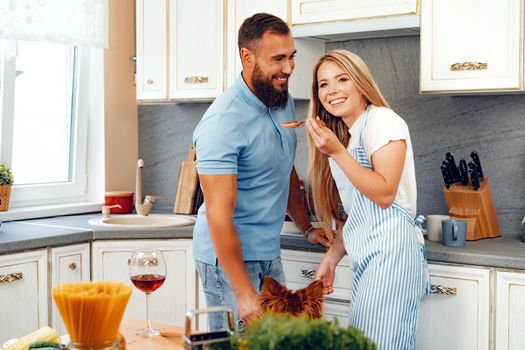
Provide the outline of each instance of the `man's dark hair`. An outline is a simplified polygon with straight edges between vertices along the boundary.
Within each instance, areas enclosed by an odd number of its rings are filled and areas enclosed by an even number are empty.
[[[247,18],[242,24],[239,30],[238,37],[238,44],[239,52],[244,47],[255,52],[257,49],[258,44],[263,35],[267,31],[271,31],[278,34],[287,35],[290,31],[288,25],[280,18],[270,14],[264,13],[257,13],[251,17]]]

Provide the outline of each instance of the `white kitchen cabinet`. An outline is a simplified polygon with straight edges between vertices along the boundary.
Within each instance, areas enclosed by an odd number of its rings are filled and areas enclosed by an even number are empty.
[[[525,323],[525,272],[521,271],[509,271],[497,270],[496,275],[496,291],[495,314],[496,325],[495,330],[495,349],[500,350],[512,350],[525,349],[525,333],[522,328]]]
[[[257,13],[262,12],[270,13],[278,17],[287,22],[287,2],[280,0],[227,0],[227,7],[228,11],[227,16],[227,28],[228,32],[227,39],[227,87],[233,85],[236,79],[242,70],[242,66],[239,53],[238,44],[238,32],[240,27],[245,19]]]
[[[432,294],[424,297],[420,306],[416,348],[425,350],[450,349],[467,350],[471,349],[486,350],[490,348],[491,289],[491,268],[429,264],[432,286],[438,285],[442,287],[442,292],[438,294]],[[445,290],[454,293],[451,295],[443,294]]]
[[[90,280],[90,254],[89,243],[53,248],[50,250],[51,276],[51,289],[64,283],[70,283]],[[57,330],[58,334],[68,334],[55,303],[54,303],[51,293],[52,313],[52,327]]]
[[[136,12],[136,90],[137,100],[161,100],[167,98],[167,15],[167,0],[135,0]]]
[[[286,280],[286,284],[289,289],[300,289],[305,287],[312,282],[315,273],[324,255],[323,253],[319,253],[290,250],[282,250],[281,257]],[[333,284],[334,288],[334,292],[329,295],[332,298],[348,301],[350,299],[352,284],[352,280],[354,274],[350,267],[350,260],[346,255],[338,265],[336,269],[335,279]]]
[[[421,9],[420,58],[420,89],[422,93],[438,92],[452,93],[450,92],[519,91],[522,87],[521,71],[523,64],[522,52],[523,48],[522,24],[523,18],[523,2],[515,0],[465,0],[461,1],[447,0],[422,0]]]
[[[336,274],[334,282],[334,293],[325,296],[324,309],[324,318],[330,320],[337,319],[340,325],[345,327],[348,326],[349,316],[349,301],[351,293],[352,281],[354,274],[350,267],[350,260],[346,255],[338,265],[336,269]],[[282,250],[281,256],[286,282],[287,288],[295,290],[304,288],[313,281],[314,274],[325,254],[292,250]]]
[[[326,296],[324,304],[324,318],[328,320],[332,320],[337,319],[338,323],[341,327],[349,327],[349,319],[350,305],[348,301],[338,300],[334,300]]]
[[[224,72],[224,22],[223,18],[224,0],[169,0],[169,98],[181,100],[192,99],[213,99],[223,90]]]
[[[0,292],[1,308],[0,327],[0,344],[13,337],[21,337],[37,329],[48,325],[48,296],[47,281],[48,277],[47,260],[47,250],[39,250],[31,252],[14,254],[0,256]]]
[[[340,41],[359,38],[382,37],[401,35],[413,35],[419,33],[419,0],[354,0],[350,1],[344,0],[291,0],[291,24],[294,37],[311,37],[320,38],[327,41]]]
[[[144,248],[156,248],[162,251],[166,261],[167,275],[165,282],[159,289],[151,294],[150,301],[150,316],[152,321],[184,327],[184,317],[186,312],[196,308],[196,272],[191,250],[192,241],[187,239],[159,240],[147,240],[94,241],[92,248],[92,265],[93,281],[101,280],[120,281],[130,285],[128,260],[130,259],[133,250]],[[133,287],[133,292],[128,304],[124,317],[130,319],[146,319],[146,298],[144,293]]]
[[[227,46],[227,87],[232,86],[242,70],[242,66],[237,42],[239,29],[245,19],[259,12],[263,12],[272,14],[287,22],[288,13],[287,2],[280,0],[228,0],[228,14],[227,21],[228,25]],[[295,41],[297,52],[295,61],[296,65],[289,82],[289,90],[293,98],[298,99],[311,99],[311,92],[312,69],[316,60],[324,54],[325,48],[324,42],[320,40],[303,38],[296,38]]]
[[[349,20],[364,18],[412,14],[417,12],[418,0],[355,0],[351,1],[345,0],[291,0],[291,20],[293,25],[322,22]]]

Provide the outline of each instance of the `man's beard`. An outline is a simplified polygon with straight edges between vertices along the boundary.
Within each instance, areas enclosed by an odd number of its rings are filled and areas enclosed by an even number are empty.
[[[254,94],[268,107],[272,109],[280,109],[285,107],[287,103],[288,95],[288,82],[282,86],[282,90],[278,90],[274,88],[272,82],[272,78],[266,79],[268,78],[263,77],[262,73],[258,64],[256,64],[254,70],[252,79],[252,83],[254,88]],[[290,76],[288,74],[287,78]]]

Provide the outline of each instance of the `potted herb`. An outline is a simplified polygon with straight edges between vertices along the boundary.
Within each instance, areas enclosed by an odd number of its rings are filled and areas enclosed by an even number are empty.
[[[10,169],[4,163],[0,162],[0,211],[7,211],[9,206],[9,202],[11,186],[14,182],[14,178]]]
[[[290,350],[294,349],[313,350],[375,350],[376,346],[359,330],[351,326],[346,328],[339,326],[337,320],[331,321],[322,319],[316,320],[311,320],[305,317],[296,317],[286,314],[267,314],[261,319],[252,323],[241,336],[232,337],[230,344],[215,344],[209,348],[216,350]]]

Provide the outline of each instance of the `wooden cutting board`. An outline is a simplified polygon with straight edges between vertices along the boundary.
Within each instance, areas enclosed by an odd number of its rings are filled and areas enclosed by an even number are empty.
[[[186,160],[182,162],[179,174],[179,178],[173,212],[179,214],[192,214],[193,204],[198,181],[197,169],[196,166],[196,153],[193,145],[190,145],[188,151],[188,155]]]

